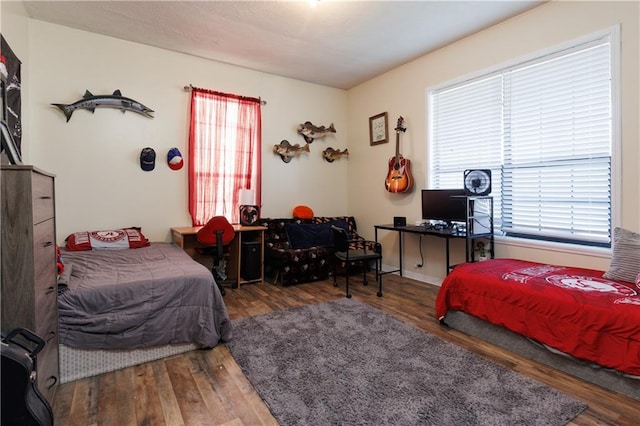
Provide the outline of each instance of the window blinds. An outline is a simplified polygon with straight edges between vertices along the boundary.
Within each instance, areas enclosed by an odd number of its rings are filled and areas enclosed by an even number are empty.
[[[431,95],[432,115],[431,188],[462,187],[462,171],[471,168],[492,168],[495,223],[504,235],[595,245],[611,245],[611,152],[612,136],[611,53],[610,38],[608,36],[459,84],[434,91]]]

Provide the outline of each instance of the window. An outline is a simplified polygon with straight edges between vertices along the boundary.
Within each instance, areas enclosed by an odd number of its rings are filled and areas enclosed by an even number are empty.
[[[610,247],[612,214],[613,74],[613,31],[576,45],[461,82],[436,88],[429,92],[431,141],[430,160],[430,188],[461,188],[464,169],[487,168],[492,170],[492,195],[494,199],[494,221],[497,232],[502,235],[596,246]]]
[[[191,215],[193,226],[204,225],[212,216],[224,216],[233,223],[239,223],[239,189],[253,189],[256,195],[255,205],[260,205],[261,170],[261,108],[259,99],[225,94],[193,87],[191,99],[191,116],[189,142],[189,211]]]

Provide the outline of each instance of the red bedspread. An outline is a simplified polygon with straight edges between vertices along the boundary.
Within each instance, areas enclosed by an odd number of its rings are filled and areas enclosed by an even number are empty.
[[[616,282],[602,278],[603,271],[549,265],[513,259],[496,259],[459,265],[445,278],[436,300],[436,317],[442,319],[448,310],[458,310],[501,326],[550,346],[577,358],[589,361],[633,375],[640,376],[640,289],[632,283]]]

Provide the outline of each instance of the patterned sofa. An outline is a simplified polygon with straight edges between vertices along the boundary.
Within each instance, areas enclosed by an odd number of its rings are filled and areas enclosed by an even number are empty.
[[[333,239],[330,225],[345,227],[353,237],[357,237],[357,231],[355,218],[351,216],[338,216],[336,217],[314,217],[310,219],[282,218],[260,218],[259,224],[268,228],[264,233],[265,275],[270,281],[285,286],[327,279],[332,271],[334,258],[332,249]]]

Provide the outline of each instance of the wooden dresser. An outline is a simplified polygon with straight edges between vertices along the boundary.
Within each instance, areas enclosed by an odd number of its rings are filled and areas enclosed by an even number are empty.
[[[1,165],[1,172],[1,287],[1,328],[4,335],[16,328],[26,328],[34,332],[46,341],[45,347],[37,356],[36,362],[38,387],[51,404],[59,377],[57,284],[54,183],[54,176],[30,166],[14,165]]]

